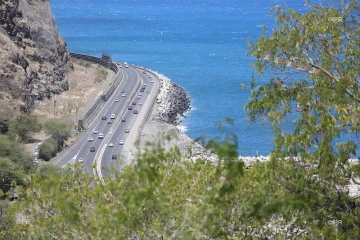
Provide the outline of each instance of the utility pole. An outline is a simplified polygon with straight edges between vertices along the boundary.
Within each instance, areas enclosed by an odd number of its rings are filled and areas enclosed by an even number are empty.
[[[78,101],[76,98],[76,113],[75,120],[75,124],[76,134],[78,131]]]
[[[56,119],[56,104],[57,100],[57,96],[55,93],[54,98],[54,119]]]

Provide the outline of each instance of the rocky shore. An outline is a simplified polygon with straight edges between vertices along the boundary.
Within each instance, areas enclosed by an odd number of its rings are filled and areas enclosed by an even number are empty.
[[[160,144],[164,149],[169,150],[173,147],[178,147],[184,157],[192,161],[200,158],[214,162],[217,159],[215,155],[211,153],[200,144],[194,141],[181,130],[180,122],[182,117],[184,117],[186,112],[191,109],[190,104],[190,97],[187,95],[185,90],[176,84],[170,81],[170,79],[163,75],[157,74],[161,82],[159,94],[151,115],[148,122],[145,123],[139,141],[139,145],[140,149],[146,149],[148,143]]]
[[[190,99],[187,95],[185,90],[176,84],[170,81],[170,79],[163,75],[158,74],[160,81],[161,79],[161,84],[160,91],[158,95],[155,108],[150,120],[155,122],[172,124],[177,126],[181,117],[184,117],[184,113],[191,109],[190,104]]]

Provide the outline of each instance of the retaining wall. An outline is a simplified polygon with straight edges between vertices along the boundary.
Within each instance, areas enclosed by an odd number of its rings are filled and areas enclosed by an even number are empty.
[[[69,53],[72,58],[82,59],[93,63],[101,65],[111,70],[116,73],[116,75],[110,86],[103,95],[102,94],[90,109],[89,109],[81,120],[79,120],[78,124],[79,130],[84,129],[88,126],[104,104],[111,96],[123,78],[123,77],[122,73],[119,73],[119,70],[117,64],[113,63],[110,56],[108,55],[103,54],[101,58],[83,54],[73,53]]]

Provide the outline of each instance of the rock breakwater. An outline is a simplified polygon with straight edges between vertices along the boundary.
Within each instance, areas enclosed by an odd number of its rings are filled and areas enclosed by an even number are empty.
[[[190,99],[187,95],[185,90],[176,84],[171,82],[170,79],[163,75],[158,74],[161,84],[159,93],[157,97],[156,103],[154,107],[154,110],[151,116],[150,121],[161,123],[167,123],[175,125],[178,125],[181,117],[184,117],[184,113],[190,110]]]

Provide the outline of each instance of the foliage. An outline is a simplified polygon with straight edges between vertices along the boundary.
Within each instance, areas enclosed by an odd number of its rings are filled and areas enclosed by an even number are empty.
[[[264,164],[255,164],[248,171],[237,170],[239,174],[232,174],[233,168],[221,160],[216,165],[199,159],[195,162],[184,161],[177,148],[169,152],[156,148],[138,155],[136,165],[124,167],[121,173],[112,168],[104,186],[87,173],[81,164],[63,169],[52,169],[49,164],[45,171],[41,170],[30,176],[30,187],[22,190],[19,196],[25,200],[14,202],[8,217],[13,221],[20,214],[25,220],[21,223],[15,224],[0,234],[0,238],[8,235],[15,239],[76,239],[96,239],[100,238],[113,239],[152,239],[156,238],[171,239],[242,239],[246,237],[260,239],[264,239],[272,235],[279,239],[285,239],[288,233],[285,229],[280,231],[270,227],[264,228],[269,222],[308,230],[300,235],[298,239],[315,239],[325,236],[329,238],[353,236],[360,233],[357,227],[345,232],[336,232],[335,228],[326,224],[329,217],[305,206],[303,201],[307,196],[308,192],[299,195],[295,192],[290,192],[285,188],[278,185],[279,181],[272,171],[284,171],[281,165],[275,167],[272,162]],[[297,173],[298,169],[288,169],[289,175]],[[219,143],[214,150],[226,148]],[[224,159],[231,159],[230,155],[224,154]],[[319,184],[319,191],[323,190]]]
[[[15,135],[19,137],[20,142],[25,142],[29,140],[30,138],[30,134],[35,132],[39,132],[40,131],[42,127],[39,121],[37,116],[33,114],[21,114],[12,119],[10,122],[9,132],[10,136],[11,136]]]
[[[69,127],[63,122],[59,120],[55,119],[48,119],[43,125],[44,128],[47,135],[49,135],[54,139],[56,140],[57,144],[57,150],[58,152],[61,148],[64,142],[65,141],[71,136],[71,132]]]
[[[5,193],[9,191],[11,187],[12,182],[15,182],[17,186],[18,185],[26,186],[26,176],[24,171],[22,167],[15,164],[7,159],[0,158],[0,188],[3,193]]]
[[[47,139],[40,145],[39,150],[39,158],[43,159],[46,161],[50,161],[50,159],[54,157],[58,151],[58,144],[57,140],[52,137],[51,137]]]
[[[307,222],[325,237],[334,239],[335,234],[327,224],[316,222],[320,219],[336,219],[346,223],[347,227],[342,233],[343,239],[353,239],[359,235],[359,210],[354,210],[348,196],[338,191],[347,181],[348,177],[360,172],[349,165],[348,159],[357,155],[360,109],[358,104],[360,99],[359,82],[360,69],[359,64],[359,22],[356,17],[359,13],[358,1],[337,0],[339,1],[327,1],[326,7],[308,4],[309,11],[302,14],[288,8],[278,6],[273,10],[277,18],[277,27],[269,34],[264,26],[264,33],[256,43],[250,42],[250,54],[257,59],[253,66],[256,70],[251,85],[252,90],[250,100],[246,107],[250,121],[264,120],[270,122],[274,130],[275,149],[271,154],[271,170],[269,177],[275,179],[281,187],[297,201],[280,199],[276,204],[295,206],[303,213]],[[262,76],[274,71],[274,76],[264,85],[258,85],[257,75]],[[280,127],[294,123],[291,131],[284,131]],[[288,162],[294,158],[297,162]]]
[[[19,168],[22,168],[25,172],[29,172],[29,171],[32,167],[32,161],[31,156],[30,156],[22,149],[22,145],[19,144],[11,140],[5,135],[0,135],[0,157],[3,158],[9,159],[12,163],[16,164]]]

